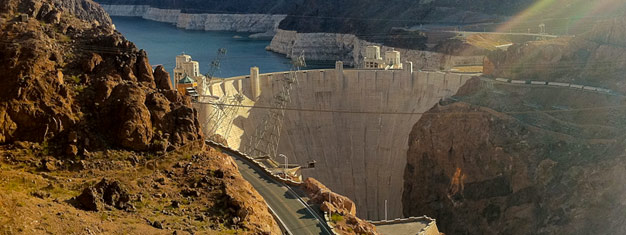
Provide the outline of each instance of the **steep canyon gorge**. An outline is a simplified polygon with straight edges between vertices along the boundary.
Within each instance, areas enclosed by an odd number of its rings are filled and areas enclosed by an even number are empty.
[[[624,206],[625,140],[623,133],[625,126],[623,67],[622,55],[626,52],[621,35],[625,34],[623,17],[598,23],[590,32],[571,38],[565,38],[514,45],[506,51],[490,53],[484,72],[494,77],[582,84],[613,89],[614,93],[602,94],[578,89],[527,84],[517,85],[476,78],[467,83],[452,99],[430,110],[413,128],[409,142],[403,199],[404,215],[423,213],[436,217],[441,230],[453,234],[619,234],[626,232],[623,222]]]
[[[103,8],[89,0],[64,1],[42,0],[0,1],[0,37],[8,43],[0,43],[0,69],[4,75],[0,97],[0,144],[2,176],[0,202],[0,229],[31,229],[38,232],[60,232],[69,228],[22,224],[3,219],[21,207],[47,203],[53,225],[69,222],[82,231],[112,232],[118,222],[125,220],[124,231],[156,233],[165,228],[190,232],[234,232],[276,234],[279,229],[259,194],[242,178],[235,163],[221,151],[203,145],[202,129],[214,124],[208,118],[212,109],[174,91],[166,67],[152,68],[146,54],[116,31],[107,13],[171,23],[188,30],[218,30],[257,33],[255,37],[273,37],[267,49],[293,58],[303,53],[309,60],[337,60],[359,68],[367,46],[386,44],[372,35],[386,34],[395,27],[412,27],[415,23],[440,22],[465,25],[498,23],[530,6],[534,1],[503,1],[500,8],[486,1],[417,1],[416,5],[401,1],[311,1],[231,1],[225,4],[208,4],[198,1],[164,1],[102,0]],[[372,220],[383,220],[387,202],[389,218],[427,215],[436,219],[439,230],[447,234],[625,234],[626,194],[626,136],[625,85],[626,51],[626,20],[623,16],[597,22],[588,32],[556,38],[516,42],[507,49],[476,53],[447,53],[444,44],[426,49],[396,48],[408,62],[403,70],[374,70],[342,68],[300,71],[284,120],[278,151],[287,155],[290,163],[304,165],[316,159],[316,168],[303,170],[304,177],[314,177],[334,191],[348,197],[334,196],[349,205],[349,214]],[[252,75],[232,78],[212,85],[212,95],[244,94],[244,104],[228,122],[234,126],[217,129],[232,148],[243,149],[252,139],[268,110],[290,73],[262,74],[257,82]],[[130,195],[128,201],[94,203],[95,212],[85,212],[82,200],[111,185],[119,185],[119,195]],[[447,70],[456,65],[475,65],[484,63],[484,75],[424,71]],[[545,82],[571,83],[612,89],[607,94],[569,87],[546,86]],[[313,195],[323,202],[328,189],[316,181],[308,180]],[[500,82],[493,78],[541,81],[544,85]],[[67,212],[87,217],[88,224],[62,217]],[[16,190],[15,184],[31,182],[25,191]],[[37,217],[21,210],[20,218]],[[382,45],[383,52],[394,47]],[[568,0],[571,5],[582,1]]]

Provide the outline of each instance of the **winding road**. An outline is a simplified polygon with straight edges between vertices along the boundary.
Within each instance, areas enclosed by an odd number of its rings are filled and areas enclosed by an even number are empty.
[[[282,224],[283,229],[286,234],[300,235],[315,234],[332,234],[329,228],[322,218],[303,202],[299,196],[284,184],[275,180],[266,174],[264,170],[244,159],[244,156],[227,148],[211,144],[219,148],[234,159],[237,164],[242,175],[259,193],[264,199],[276,217],[278,217],[278,223]]]

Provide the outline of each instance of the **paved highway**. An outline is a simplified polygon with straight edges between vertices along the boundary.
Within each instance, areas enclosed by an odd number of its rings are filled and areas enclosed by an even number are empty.
[[[547,34],[531,33],[527,33],[499,32],[492,32],[486,31],[488,32],[474,31],[462,31],[450,30],[430,29],[423,29],[417,28],[413,28],[409,30],[415,30],[419,31],[435,33],[439,32],[444,33],[450,33],[466,35],[479,34],[503,35],[508,35],[529,36],[541,37],[550,38],[557,38],[560,36],[556,35]]]
[[[309,208],[304,205],[295,194],[284,185],[268,176],[262,169],[242,159],[238,154],[226,149],[222,149],[224,153],[229,154],[236,162],[242,175],[261,195],[279,218],[278,222],[284,224],[289,234],[299,235],[316,234],[331,234],[329,229],[323,221]]]

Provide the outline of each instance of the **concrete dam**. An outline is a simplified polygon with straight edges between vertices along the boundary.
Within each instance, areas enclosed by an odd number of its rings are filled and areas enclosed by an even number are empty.
[[[304,70],[296,72],[297,80],[291,91],[291,101],[287,104],[277,152],[287,155],[290,164],[295,163],[305,166],[311,160],[317,160],[315,168],[302,170],[303,177],[314,177],[336,192],[355,200],[358,217],[374,220],[385,219],[385,200],[387,200],[388,219],[403,217],[401,200],[409,132],[424,112],[436,105],[441,99],[453,95],[472,75],[436,72],[414,71],[409,63],[403,70],[382,70],[344,69],[340,62],[335,69],[317,70]],[[252,68],[250,76],[228,78],[209,87],[212,95],[217,96],[240,94],[244,96],[243,107],[238,107],[235,114],[220,123],[232,123],[232,125],[220,125],[216,133],[225,137],[231,147],[238,149],[252,137],[268,112],[267,108],[281,90],[284,79],[290,76],[289,72],[258,74],[258,68]],[[200,114],[200,119],[205,128],[215,124],[215,118],[210,118],[213,106],[201,103],[196,104]],[[338,110],[347,112],[327,112],[330,110]],[[275,159],[282,163],[283,159]]]

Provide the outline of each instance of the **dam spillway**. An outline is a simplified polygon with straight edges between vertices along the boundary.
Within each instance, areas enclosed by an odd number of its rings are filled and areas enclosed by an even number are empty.
[[[453,95],[472,76],[462,74],[405,70],[377,70],[345,69],[338,67],[334,69],[297,71],[297,80],[291,92],[291,102],[287,104],[277,152],[287,155],[290,163],[305,165],[312,160],[318,161],[315,168],[302,170],[303,177],[315,177],[333,190],[356,201],[358,217],[374,220],[384,219],[386,199],[388,203],[388,218],[402,217],[401,197],[403,188],[403,173],[405,168],[409,134],[413,126],[421,117],[420,113],[426,112],[444,98]],[[244,95],[243,107],[237,109],[237,114],[222,123],[232,123],[232,127],[220,126],[216,133],[223,135],[228,132],[227,141],[232,148],[239,149],[254,135],[256,129],[262,122],[275,95],[281,91],[283,79],[290,76],[289,72],[282,72],[229,78],[210,87],[211,93],[216,96],[239,94]],[[213,120],[209,120],[212,105],[196,104],[202,124],[210,126]],[[347,112],[327,112],[337,110]]]

